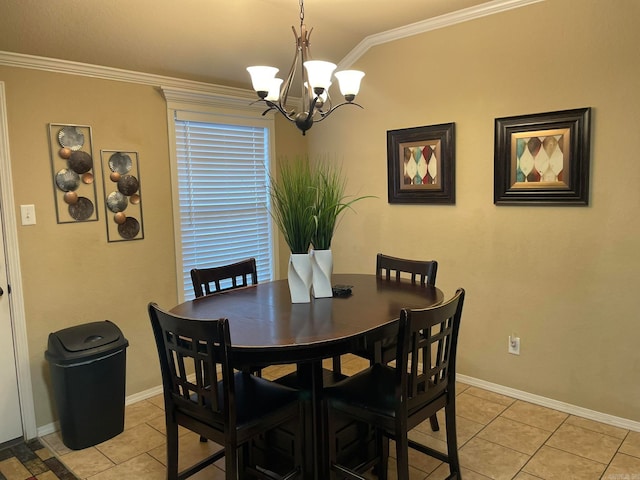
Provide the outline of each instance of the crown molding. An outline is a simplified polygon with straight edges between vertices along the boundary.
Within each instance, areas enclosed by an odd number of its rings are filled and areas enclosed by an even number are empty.
[[[368,36],[364,39],[347,55],[340,61],[338,69],[348,68],[353,64],[372,47],[430,31],[514,9],[540,2],[545,0],[493,0],[486,3],[429,19]]]
[[[261,113],[267,108],[264,104],[256,99],[255,92],[243,90],[234,94],[223,93],[219,91],[198,91],[187,88],[178,88],[174,86],[160,85],[159,87],[168,105],[178,109],[196,106],[217,107],[232,108],[236,110],[253,111]]]
[[[242,98],[250,100],[256,100],[255,92],[244,89],[182,79],[103,66],[37,56],[0,51],[0,66],[8,66],[33,69],[57,73],[70,74],[108,80],[112,80],[146,85],[186,90],[203,94],[218,95],[224,97]]]
[[[250,90],[151,74],[58,59],[8,52],[0,50],[0,66],[6,66],[32,69],[56,73],[69,74],[101,79],[153,86],[161,90],[163,95],[167,101],[197,105],[233,107],[246,110],[258,111],[263,112],[266,108],[265,104],[258,101],[254,91]],[[296,101],[298,97],[292,97],[289,101]]]

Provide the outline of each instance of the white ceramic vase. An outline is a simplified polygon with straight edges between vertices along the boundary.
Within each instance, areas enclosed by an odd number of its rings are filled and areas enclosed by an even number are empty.
[[[315,298],[325,298],[333,296],[331,280],[333,266],[331,250],[312,250],[310,254],[312,269],[312,293]]]
[[[310,303],[310,291],[312,279],[312,268],[309,254],[295,254],[291,253],[288,266],[288,281],[292,303]]]

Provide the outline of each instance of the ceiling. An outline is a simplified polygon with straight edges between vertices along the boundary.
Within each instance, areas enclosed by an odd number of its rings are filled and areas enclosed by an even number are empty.
[[[229,86],[248,88],[250,84],[246,66],[260,64],[279,67],[283,74],[288,71],[295,50],[295,40],[291,26],[300,27],[299,0],[0,0],[0,51],[34,55]],[[312,57],[338,63],[368,36],[482,4],[488,0],[306,0],[304,7],[306,27],[313,30],[310,40]]]

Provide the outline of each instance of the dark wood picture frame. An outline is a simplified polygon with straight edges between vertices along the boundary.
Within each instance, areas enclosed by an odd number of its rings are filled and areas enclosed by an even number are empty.
[[[388,189],[388,203],[455,204],[455,123],[446,123],[437,125],[416,127],[387,131]]]
[[[587,206],[589,201],[590,141],[590,124],[591,108],[586,108],[500,118],[495,119],[494,184],[494,205],[564,205]]]

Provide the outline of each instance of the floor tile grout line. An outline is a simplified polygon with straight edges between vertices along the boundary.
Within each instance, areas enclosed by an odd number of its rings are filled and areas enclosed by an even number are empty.
[[[610,460],[605,464],[597,460],[578,454],[574,452],[570,452],[559,447],[555,446],[548,445],[548,448],[553,448],[560,451],[574,455],[578,457],[598,463],[605,466],[605,473],[606,470],[612,462],[615,456],[623,442],[622,440],[620,444],[616,449]],[[586,431],[611,437],[612,438],[616,438],[609,435],[604,434],[600,432],[575,425],[566,423],[571,418],[570,414],[558,427],[554,433],[556,433],[562,426],[566,424]],[[547,443],[545,440],[545,444]]]
[[[600,478],[604,475],[630,432],[627,429],[627,432],[612,456],[610,461],[605,464],[591,458],[572,452],[567,451],[561,448],[547,445],[547,443],[558,430],[564,425],[569,425],[582,430],[607,436],[611,438],[619,439],[619,438],[591,429],[569,423],[568,422],[571,417],[583,418],[574,415],[568,414],[558,425],[554,430],[550,431],[516,420],[503,416],[504,412],[518,400],[516,398],[512,403],[504,409],[470,438],[461,447],[469,443],[472,439],[477,438],[524,455],[528,455],[528,460],[515,474],[513,478],[517,477],[521,473],[525,473],[530,474],[524,470],[538,452],[544,447],[550,448],[576,456],[605,466]],[[500,444],[478,436],[497,419],[502,417],[530,427],[536,428],[550,434],[547,438],[536,450],[532,455]],[[477,398],[497,404],[497,403],[480,396],[473,395],[472,392],[468,394]],[[471,421],[474,420],[462,416],[461,417]],[[482,473],[466,468],[470,470],[482,475]]]
[[[564,418],[551,431],[519,420],[507,417],[505,413],[518,402],[531,403],[526,401],[513,398],[506,395],[500,395],[505,398],[512,400],[508,405],[503,402],[498,402],[480,395],[475,395],[474,390],[468,391],[471,387],[466,384],[466,388],[456,388],[456,396],[466,393],[475,399],[502,407],[501,411],[486,423],[461,415],[457,412],[459,417],[474,423],[482,425],[480,429],[472,435],[463,443],[459,444],[459,449],[463,448],[474,439],[480,439],[513,451],[528,457],[524,465],[515,473],[514,478],[521,473],[526,473],[535,478],[540,478],[524,470],[543,447],[569,454],[601,465],[605,468],[600,476],[602,480],[617,455],[622,454],[635,458],[640,458],[620,451],[623,445],[631,435],[631,429],[618,428],[624,435],[617,436],[598,430],[594,425],[589,429],[589,422],[585,425],[573,423],[572,419],[582,419],[579,415],[568,414],[549,407],[542,407],[550,411],[566,414]],[[567,450],[561,447],[547,445],[551,439],[562,427],[570,426],[581,431],[597,434],[620,441],[609,461],[605,463]],[[533,453],[529,454],[481,437],[482,433],[500,418],[538,429],[548,434],[547,438],[537,447]],[[68,468],[61,458],[47,442],[43,441],[43,445],[49,449],[54,456]],[[437,466],[432,472],[427,472],[418,468],[426,480],[441,466]],[[149,419],[140,423],[161,434],[163,432],[149,424]],[[483,477],[487,475],[467,467],[462,467]],[[116,464],[109,469],[112,469],[119,464]],[[596,424],[602,423],[592,420]],[[142,453],[149,455],[148,451]],[[154,402],[149,402],[154,405]]]

